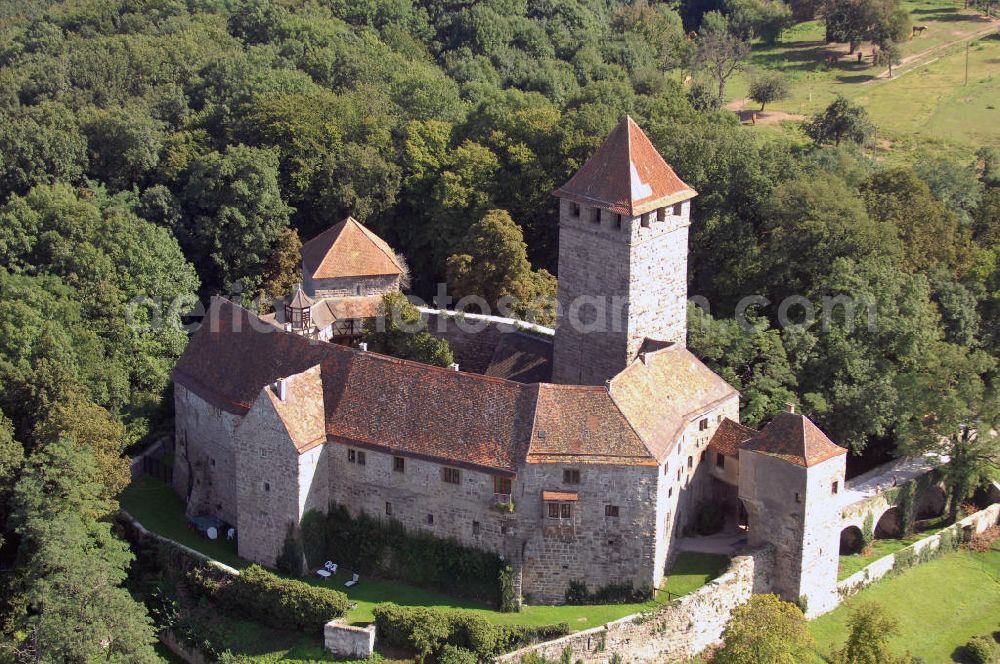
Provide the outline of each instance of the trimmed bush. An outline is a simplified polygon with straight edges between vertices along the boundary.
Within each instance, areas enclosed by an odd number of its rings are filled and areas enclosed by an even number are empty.
[[[388,645],[411,650],[422,656],[433,653],[442,653],[444,648],[449,645],[472,652],[481,660],[542,640],[549,640],[569,633],[569,625],[565,624],[537,627],[492,624],[480,615],[465,611],[444,611],[421,607],[402,607],[392,603],[383,603],[372,608],[380,641]]]
[[[312,633],[322,633],[323,626],[331,620],[343,616],[350,606],[349,600],[344,593],[330,589],[315,587],[300,581],[282,578],[257,565],[251,565],[237,576],[218,579],[205,570],[195,569],[188,576],[188,580],[196,596],[206,597],[226,610],[237,612],[252,620],[275,627]]]
[[[477,664],[478,660],[474,653],[461,647],[449,645],[445,645],[437,659],[437,664]]]
[[[966,660],[972,664],[995,664],[998,656],[997,646],[991,637],[977,636],[969,640],[965,647]]]

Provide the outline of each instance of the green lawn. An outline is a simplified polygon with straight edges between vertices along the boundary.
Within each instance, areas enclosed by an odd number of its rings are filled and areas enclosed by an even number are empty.
[[[856,554],[840,556],[838,575],[838,580],[842,580],[863,569],[882,557],[892,554],[914,543],[919,540],[936,534],[945,527],[943,516],[928,523],[926,527],[908,537],[899,539],[876,539],[872,543],[869,555]]]
[[[1000,139],[1000,89],[997,65],[1000,61],[1000,40],[995,36],[973,42],[969,54],[969,84],[964,86],[965,50],[963,44],[955,44],[927,56],[928,63],[910,70],[904,63],[892,80],[872,80],[883,68],[870,66],[870,58],[863,64],[845,59],[832,66],[826,64],[825,57],[834,51],[824,42],[824,27],[816,20],[794,26],[784,34],[781,42],[774,46],[754,44],[750,70],[736,77],[727,88],[728,101],[744,99],[753,70],[774,70],[782,72],[790,81],[791,97],[771,105],[767,109],[807,116],[819,111],[839,93],[864,106],[879,126],[879,139],[885,139],[892,148],[890,155],[900,158],[917,150],[968,154],[970,148]],[[951,0],[904,0],[903,4],[910,12],[914,24],[928,26],[923,34],[901,45],[903,58],[944,46],[989,26],[981,16]],[[871,44],[863,44],[860,50],[867,56],[871,55]],[[754,102],[747,102],[747,108],[758,108]]]
[[[471,610],[498,624],[546,625],[567,622],[574,631],[590,628],[650,608],[697,589],[724,571],[729,561],[728,557],[708,554],[680,553],[667,579],[666,592],[660,592],[655,600],[646,603],[582,606],[529,606],[519,613],[500,613],[483,604],[411,586],[401,582],[365,578],[356,586],[346,589],[342,583],[350,577],[343,572],[327,582],[313,575],[302,579],[314,585],[327,585],[343,591],[357,604],[345,617],[354,624],[365,624],[373,619],[371,608],[378,603],[391,601],[401,605]],[[250,564],[237,557],[234,543],[225,541],[209,541],[186,527],[183,503],[168,485],[146,476],[142,476],[126,490],[121,499],[122,506],[146,528],[239,569]]]
[[[991,634],[1000,628],[1000,541],[988,553],[977,553],[961,550],[910,569],[900,575],[880,581],[857,594],[836,610],[811,622],[809,628],[817,642],[816,655],[828,655],[832,647],[840,648],[847,636],[846,622],[853,606],[861,602],[872,601],[883,605],[900,623],[900,632],[890,643],[900,653],[907,651],[933,664],[951,662],[955,649],[963,645],[973,636]]]

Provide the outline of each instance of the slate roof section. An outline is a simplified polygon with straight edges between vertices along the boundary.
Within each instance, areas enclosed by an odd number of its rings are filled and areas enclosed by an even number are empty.
[[[575,462],[656,465],[656,461],[612,400],[605,386],[580,386],[541,384],[537,386],[537,397],[532,437],[527,459],[529,463]]]
[[[673,345],[658,351],[646,353],[609,381],[610,394],[615,403],[642,439],[652,455],[661,463],[666,459],[688,422],[702,413],[737,395],[737,391],[685,348]]]
[[[387,243],[352,217],[347,218],[302,245],[301,252],[303,266],[314,279],[324,279],[344,277],[399,275],[402,271],[395,254]]]
[[[846,449],[835,444],[809,419],[800,414],[786,411],[778,414],[755,436],[743,446],[743,449],[775,457],[799,466],[810,467],[846,453]]]
[[[740,447],[758,433],[756,430],[726,417],[718,426],[709,443],[708,448],[720,454],[731,457],[737,457]]]
[[[501,335],[484,374],[522,383],[542,383],[551,381],[553,341],[536,335],[522,332],[509,332]]]
[[[580,204],[608,209],[613,212],[634,216],[693,198],[697,193],[679,178],[665,161],[639,126],[627,114],[584,165],[561,187],[554,192],[555,196],[572,200]]]

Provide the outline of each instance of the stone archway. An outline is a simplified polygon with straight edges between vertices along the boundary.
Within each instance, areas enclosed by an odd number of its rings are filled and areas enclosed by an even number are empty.
[[[917,501],[914,514],[917,520],[929,519],[940,516],[944,513],[947,503],[947,495],[944,489],[939,485],[933,485],[922,492]]]
[[[892,539],[899,538],[902,534],[902,521],[900,507],[892,507],[881,515],[875,527],[874,536],[877,539]]]
[[[840,542],[839,555],[850,555],[860,553],[863,548],[863,537],[861,529],[856,526],[849,526],[841,531],[840,538]]]

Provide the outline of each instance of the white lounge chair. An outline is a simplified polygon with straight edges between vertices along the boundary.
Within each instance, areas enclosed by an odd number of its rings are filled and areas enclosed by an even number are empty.
[[[316,574],[324,579],[324,580],[328,578],[332,575],[331,572],[325,569],[320,569],[318,570],[317,570]]]
[[[236,529],[232,527],[231,527],[227,530],[226,537],[227,535],[227,540],[232,540],[235,538],[236,534]]]
[[[338,565],[330,561],[325,561],[324,568],[332,574],[337,574]]]
[[[347,587],[351,587],[355,585],[359,582],[359,574],[355,573],[354,572],[352,579],[344,584]]]

